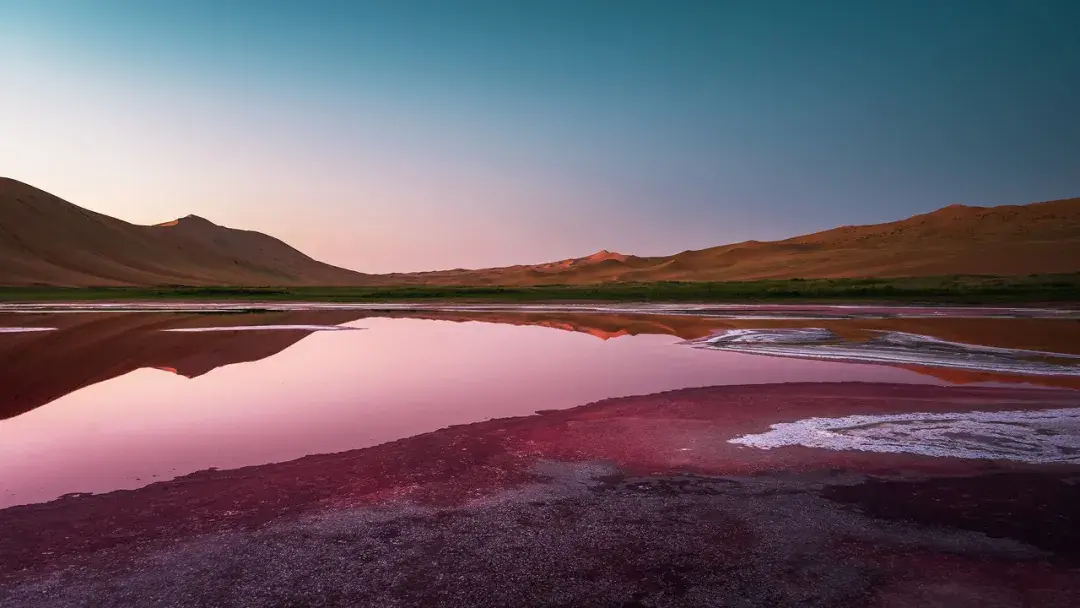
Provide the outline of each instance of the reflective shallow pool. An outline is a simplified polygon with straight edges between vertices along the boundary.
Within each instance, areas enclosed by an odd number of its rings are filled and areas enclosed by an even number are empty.
[[[218,311],[10,311],[0,314],[0,360],[0,507],[50,500],[65,494],[130,489],[209,468],[229,469],[369,447],[451,426],[575,407],[603,399],[696,387],[790,383],[871,382],[881,383],[1075,386],[1077,321],[1061,314],[1021,319],[975,311],[945,319],[936,311],[870,309],[866,312],[776,309],[729,311],[487,310],[350,309],[344,306],[225,314]],[[881,331],[904,331],[955,344],[978,344],[974,354],[1000,366],[950,367],[938,348],[933,357],[872,365],[848,356],[836,361],[701,342],[736,330],[767,337],[778,328],[816,328],[858,352]],[[776,418],[763,411],[758,432],[766,432]],[[1039,366],[1039,374],[1024,374],[1025,366]],[[971,361],[971,352],[960,348],[960,360]]]

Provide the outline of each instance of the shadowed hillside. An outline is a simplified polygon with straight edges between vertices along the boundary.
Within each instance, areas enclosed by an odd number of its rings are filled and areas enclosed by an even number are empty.
[[[138,226],[84,209],[38,189],[11,179],[0,178],[0,285],[108,286],[113,285],[343,285],[363,282],[364,275],[318,262],[278,240],[262,233],[224,228],[194,215],[156,226]]]

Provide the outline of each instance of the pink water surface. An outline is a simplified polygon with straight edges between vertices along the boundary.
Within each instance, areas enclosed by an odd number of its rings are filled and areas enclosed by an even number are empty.
[[[606,398],[712,385],[845,380],[921,383],[941,383],[933,378],[899,368],[753,356],[689,348],[674,337],[655,335],[627,336],[605,341],[589,335],[540,327],[405,319],[368,318],[348,324],[364,331],[314,333],[276,355],[258,361],[224,366],[192,379],[148,367],[76,391],[46,405],[0,423],[0,507],[50,500],[67,493],[130,489],[211,467],[227,469],[366,447],[454,425],[574,406]]]

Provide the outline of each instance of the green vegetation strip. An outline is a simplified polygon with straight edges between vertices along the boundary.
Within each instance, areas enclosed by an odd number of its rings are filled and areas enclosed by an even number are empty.
[[[364,287],[189,287],[180,286],[83,288],[29,287],[0,287],[0,301],[171,300],[278,300],[352,302],[424,301],[436,300],[516,302],[565,301],[706,302],[800,301],[853,301],[959,303],[1080,302],[1080,277],[1080,273],[1064,275],[1034,275],[1022,277],[960,276],[875,279],[806,279],[712,282],[609,283],[594,285],[549,285],[525,287],[488,286],[433,286],[419,285]]]

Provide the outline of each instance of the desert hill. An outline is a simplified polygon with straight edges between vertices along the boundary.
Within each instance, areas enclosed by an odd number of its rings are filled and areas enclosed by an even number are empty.
[[[983,207],[954,205],[896,222],[863,226],[847,226],[779,241],[765,242],[749,241],[660,257],[639,257],[602,251],[590,256],[530,266],[393,275],[390,282],[441,285],[493,285],[586,284],[619,281],[712,281],[798,278],[885,277],[966,274],[1012,275],[1080,272],[1080,197],[1026,205]]]
[[[333,286],[338,285],[500,285],[589,284],[636,281],[717,281],[795,278],[890,277],[965,274],[1014,275],[1080,272],[1080,198],[1000,207],[951,206],[895,222],[863,226],[847,226],[779,241],[751,241],[657,257],[642,257],[603,250],[588,256],[538,264],[471,270],[460,269],[378,275],[364,274],[320,263],[275,238],[257,232],[229,229],[193,215],[154,226],[139,226],[87,210],[20,182],[0,177],[0,285],[108,286],[123,285]]]
[[[335,285],[364,283],[365,275],[318,262],[275,238],[257,232],[229,229],[193,215],[155,226],[139,226],[84,209],[41,190],[15,180],[0,178],[0,285],[30,285],[95,286],[126,285]]]

